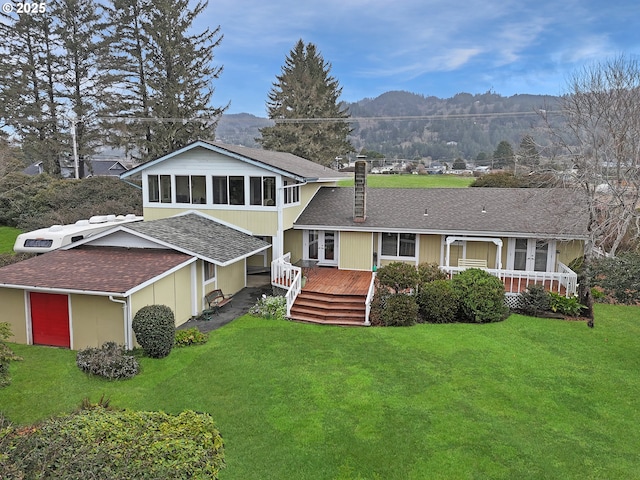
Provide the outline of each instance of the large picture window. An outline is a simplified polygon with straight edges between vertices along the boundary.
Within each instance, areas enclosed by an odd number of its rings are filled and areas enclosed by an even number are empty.
[[[416,253],[415,247],[416,245],[416,234],[410,233],[382,233],[381,251],[381,255],[389,257],[415,257]]]
[[[206,204],[206,183],[205,176],[176,176],[176,203]]]

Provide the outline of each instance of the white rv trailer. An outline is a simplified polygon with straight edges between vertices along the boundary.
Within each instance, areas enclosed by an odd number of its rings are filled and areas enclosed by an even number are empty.
[[[50,227],[20,234],[17,238],[14,245],[14,252],[46,253],[91,236],[95,234],[120,225],[133,222],[142,221],[144,217],[131,214],[127,215],[112,215],[94,216],[87,220],[79,220],[73,224],[65,225],[54,225]]]

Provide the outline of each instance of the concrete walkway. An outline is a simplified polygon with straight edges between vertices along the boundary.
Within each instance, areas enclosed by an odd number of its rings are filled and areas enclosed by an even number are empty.
[[[259,282],[253,282],[255,286],[250,286],[243,289],[232,297],[232,301],[226,305],[216,314],[211,315],[211,320],[203,320],[198,318],[189,320],[178,328],[179,330],[196,327],[202,332],[209,332],[225,325],[229,323],[236,318],[248,313],[249,309],[256,304],[258,300],[263,294],[272,295],[272,287],[269,283],[261,284]]]

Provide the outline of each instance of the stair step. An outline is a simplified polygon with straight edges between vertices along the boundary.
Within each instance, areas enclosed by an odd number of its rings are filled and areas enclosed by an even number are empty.
[[[352,302],[346,303],[348,302],[320,302],[316,300],[298,297],[295,302],[296,305],[310,307],[319,308],[329,310],[347,310],[364,311],[366,306],[364,302],[360,302],[356,303]]]
[[[294,305],[291,309],[291,314],[303,314],[316,316],[322,318],[360,318],[364,319],[364,315],[365,311],[341,310],[330,310],[308,307]]]
[[[313,299],[314,300],[330,303],[364,303],[366,299],[366,296],[356,295],[331,295],[323,293],[317,292],[308,291],[302,290],[299,294],[297,298]]]
[[[294,315],[292,311],[292,313],[289,317],[290,320],[308,323],[321,324],[341,326],[364,326],[364,319],[355,320],[339,319],[319,319],[313,316],[298,314]]]

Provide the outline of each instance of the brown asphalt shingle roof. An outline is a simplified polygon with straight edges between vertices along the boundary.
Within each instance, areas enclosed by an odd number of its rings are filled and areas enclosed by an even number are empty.
[[[354,189],[349,187],[322,187],[294,224],[296,228],[318,228],[323,227],[375,231],[395,230],[422,233],[486,234],[491,235],[504,234],[582,238],[586,236],[587,215],[580,207],[581,203],[573,191],[562,189],[518,189],[494,188],[426,189],[368,188],[366,194],[366,219],[364,223],[353,222]]]
[[[132,249],[113,247],[91,247],[86,246],[68,250],[57,250],[0,268],[0,285],[16,285],[31,288],[52,288],[66,290],[122,294],[143,283],[156,277],[189,260],[192,256],[170,250],[150,249]]]

